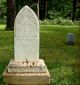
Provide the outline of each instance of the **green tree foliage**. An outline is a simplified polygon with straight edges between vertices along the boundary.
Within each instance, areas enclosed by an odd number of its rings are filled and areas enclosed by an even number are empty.
[[[70,0],[49,0],[51,1],[48,0],[48,11],[49,9],[48,14],[48,18],[53,19],[59,17],[65,17],[72,9],[72,1]]]
[[[36,10],[37,6],[36,2],[37,3],[36,1],[38,0],[22,0],[24,1],[20,0],[15,0],[16,4],[16,12],[18,13],[21,8],[26,5],[27,5],[32,8],[35,12],[36,14],[37,12],[37,8]]]
[[[4,24],[6,19],[6,15],[7,9],[6,11],[7,5],[6,4],[6,0],[0,0],[0,23]]]
[[[16,4],[16,13],[18,13],[21,8],[26,5],[30,6],[35,12],[39,17],[41,20],[47,19],[54,20],[56,18],[60,17],[64,18],[68,18],[73,20],[77,19],[75,20],[80,20],[80,0],[22,0],[15,0]],[[8,0],[0,0],[0,23],[1,21],[2,20],[6,20],[7,8],[6,1]],[[39,5],[39,8],[38,8],[38,4]],[[39,1],[39,4],[38,3],[38,1]],[[38,14],[39,12],[39,16]]]
[[[44,18],[52,19],[52,20],[58,17],[68,18],[73,20],[73,22],[76,18],[76,20],[80,18],[79,13],[80,15],[80,10],[79,12],[80,8],[80,5],[78,7],[78,3],[79,5],[80,3],[79,0],[44,0],[40,0],[41,4],[40,2],[40,15],[41,15],[40,19],[46,19]],[[47,17],[45,17],[46,15],[45,14],[47,13]],[[47,1],[47,4],[45,4],[46,2]],[[45,10],[46,8],[47,7],[47,10]],[[42,11],[42,15],[41,13]],[[46,6],[46,5],[47,5],[48,6]]]

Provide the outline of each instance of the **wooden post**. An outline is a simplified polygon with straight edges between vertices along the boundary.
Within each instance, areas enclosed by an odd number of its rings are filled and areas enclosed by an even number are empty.
[[[37,0],[37,14],[39,20],[39,0]]]

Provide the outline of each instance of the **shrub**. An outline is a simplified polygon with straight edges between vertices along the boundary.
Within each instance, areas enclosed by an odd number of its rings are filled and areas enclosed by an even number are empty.
[[[66,25],[64,26],[69,25],[69,26],[76,25],[80,25],[80,21],[77,21],[73,22],[72,20],[68,19],[64,19],[61,17],[57,17],[59,18],[56,18],[52,20],[47,19],[42,21],[40,19],[40,24],[43,25]]]
[[[50,21],[49,20],[45,20],[41,21],[40,19],[40,24],[43,25],[49,25],[50,23]]]
[[[75,24],[80,26],[80,21],[76,21],[74,22]]]
[[[59,15],[60,17],[60,12],[59,12],[55,10],[53,11],[54,10],[50,10],[49,12],[48,10],[48,14],[47,17],[51,20],[52,20],[58,17]]]
[[[74,25],[74,24],[72,20],[63,19],[62,21],[61,19],[61,25]]]
[[[6,24],[6,20],[0,20],[0,24]]]

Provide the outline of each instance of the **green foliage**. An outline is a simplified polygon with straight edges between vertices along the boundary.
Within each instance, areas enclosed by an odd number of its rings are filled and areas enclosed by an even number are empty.
[[[72,5],[73,7],[72,2],[71,0],[49,0],[48,3],[48,15],[49,19],[53,19],[61,16],[61,17],[65,17],[65,15],[67,15],[72,9]]]
[[[48,12],[48,16],[47,14],[48,19],[52,20],[60,16],[60,12],[55,11],[51,10],[49,11]]]
[[[63,0],[47,0],[47,1],[47,5],[45,3],[46,1],[44,0],[40,0],[41,4],[40,2],[40,19],[44,19],[45,17],[50,20],[53,20],[53,21],[54,24],[57,23],[58,19],[57,21],[58,17],[61,17],[64,18],[67,14],[69,18],[72,16],[68,15],[68,14],[72,13],[73,8],[73,4],[71,0],[65,0],[67,1]],[[21,8],[27,4],[29,6],[35,11],[36,14],[37,12],[37,8],[36,10],[37,5],[36,0],[22,0],[24,1],[20,0],[15,0],[16,4],[16,13],[18,13]],[[6,1],[8,0],[0,0],[0,24],[2,24],[6,23],[7,11],[7,5]],[[76,15],[77,20],[80,20],[80,15],[79,17],[80,13],[80,10],[78,9],[77,8]],[[68,23],[66,24],[70,24],[73,23],[69,20],[66,20],[68,21],[61,19],[63,20],[62,23],[63,24]],[[47,17],[45,16],[47,13]],[[56,21],[54,21],[55,20],[56,18]],[[47,10],[46,8],[47,7]]]
[[[2,25],[4,24],[0,25],[0,30],[5,30],[6,26],[7,25]]]
[[[0,20],[0,24],[6,24],[6,20],[2,20],[4,19]]]
[[[27,5],[35,11],[36,14],[37,8],[37,4],[33,2],[35,1],[31,0],[22,0],[24,1],[20,0],[15,0],[16,4],[16,8],[17,14],[23,6]]]
[[[7,6],[6,5],[6,0],[0,0],[0,24],[4,24],[6,19]]]
[[[40,24],[43,25],[49,25],[50,23],[50,21],[49,20],[45,20],[41,21],[40,19]]]
[[[79,26],[80,26],[80,21],[75,21],[74,23]]]
[[[71,20],[67,19],[63,19],[62,21],[61,19],[61,25],[74,25],[74,22]]]
[[[40,19],[40,24],[43,25],[56,25],[69,26],[78,25],[79,26],[80,25],[80,21],[77,21],[73,22],[73,21],[69,19],[65,19],[61,17],[57,17],[59,18],[56,18],[52,20],[47,19],[42,21]]]
[[[53,20],[53,21],[60,25],[73,25],[74,24],[72,20],[68,19],[64,19],[61,17],[59,17]]]

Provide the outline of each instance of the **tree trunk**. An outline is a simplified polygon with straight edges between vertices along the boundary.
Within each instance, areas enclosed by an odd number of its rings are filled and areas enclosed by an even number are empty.
[[[45,20],[47,16],[47,0],[45,0]]]
[[[14,30],[14,22],[16,14],[15,5],[15,0],[7,0],[7,21],[6,30]]]
[[[37,0],[37,14],[39,20],[39,0]]]
[[[40,0],[40,19],[42,20],[46,19],[47,15],[47,2],[49,1],[45,0]]]
[[[77,0],[73,0],[73,9],[72,16],[72,20],[73,22],[76,18],[76,8]]]
[[[65,9],[64,11],[65,2],[67,1],[63,0],[63,16],[65,12],[64,13]]]

